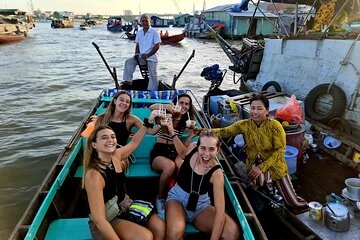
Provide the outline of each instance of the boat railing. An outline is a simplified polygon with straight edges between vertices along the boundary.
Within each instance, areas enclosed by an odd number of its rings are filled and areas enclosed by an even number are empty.
[[[77,142],[73,150],[69,156],[66,162],[52,185],[40,207],[35,216],[32,222],[24,239],[29,240],[36,239],[36,235],[40,227],[49,208],[56,194],[63,184],[70,171],[70,168],[82,148],[83,144],[82,137]]]
[[[230,199],[239,222],[243,231],[243,235],[244,239],[252,240],[255,239],[249,224],[243,211],[234,191],[232,187],[230,182],[225,174],[224,175],[224,183],[225,189]],[[217,160],[223,170],[223,168],[218,158],[217,159]]]

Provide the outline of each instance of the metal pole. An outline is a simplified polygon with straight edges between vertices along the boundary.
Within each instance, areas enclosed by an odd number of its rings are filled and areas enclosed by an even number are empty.
[[[171,87],[173,89],[175,89],[176,82],[180,76],[187,66],[190,61],[194,56],[195,55],[195,51],[194,49],[191,55],[188,59],[187,62],[186,62],[181,70],[178,75],[174,75],[173,81]]]

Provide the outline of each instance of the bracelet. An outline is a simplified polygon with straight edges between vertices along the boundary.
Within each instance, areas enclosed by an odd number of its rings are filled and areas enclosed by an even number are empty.
[[[172,139],[173,139],[178,135],[176,134],[175,134],[170,137]]]
[[[149,122],[149,119],[148,118],[144,118],[143,126],[147,127],[148,128],[153,128],[154,126],[154,124]]]

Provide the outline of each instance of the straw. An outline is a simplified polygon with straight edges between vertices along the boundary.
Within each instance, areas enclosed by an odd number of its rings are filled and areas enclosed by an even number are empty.
[[[188,120],[190,120],[190,116],[188,111],[187,113],[188,117]]]
[[[177,97],[177,101],[176,106],[178,106],[179,102],[178,95],[175,97]]]

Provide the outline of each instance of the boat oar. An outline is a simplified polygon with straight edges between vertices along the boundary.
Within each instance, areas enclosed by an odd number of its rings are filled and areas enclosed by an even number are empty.
[[[92,44],[96,49],[103,61],[109,72],[113,79],[114,80],[116,89],[119,89],[119,84],[118,82],[116,72],[114,67],[114,71],[112,72],[110,68],[102,54],[100,50],[98,45],[96,43],[92,42]]]
[[[188,64],[194,56],[195,55],[195,51],[194,49],[191,55],[188,59],[187,62],[186,62],[181,70],[178,75],[174,75],[173,81],[171,87],[173,89],[175,89],[176,82],[181,75],[183,71],[184,71]]]

